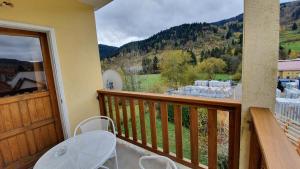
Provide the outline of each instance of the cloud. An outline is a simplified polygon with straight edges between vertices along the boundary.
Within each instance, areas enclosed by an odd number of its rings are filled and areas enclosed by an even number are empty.
[[[115,0],[96,12],[96,17],[98,41],[101,43],[116,46],[120,46],[131,41],[145,39],[162,30],[185,23],[202,22],[213,22],[232,17],[237,15],[243,12],[243,0]]]
[[[13,36],[4,35],[0,35],[0,58],[15,59],[23,61],[42,61],[42,56],[40,47],[40,43],[38,38],[27,37]]]

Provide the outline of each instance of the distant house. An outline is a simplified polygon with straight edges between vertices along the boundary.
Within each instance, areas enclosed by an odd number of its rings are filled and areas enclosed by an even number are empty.
[[[281,78],[285,78],[294,79],[299,77],[300,73],[300,59],[296,59],[292,60],[279,60],[278,63],[278,77]]]
[[[7,82],[13,89],[14,90],[28,89],[35,88],[45,88],[46,84],[45,76],[43,71],[37,71],[33,72],[19,72],[12,80]]]

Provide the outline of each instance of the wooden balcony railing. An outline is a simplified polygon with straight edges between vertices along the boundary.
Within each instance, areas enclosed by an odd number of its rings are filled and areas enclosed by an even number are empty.
[[[296,149],[288,139],[284,132],[280,127],[279,123],[276,120],[273,114],[269,109],[259,108],[251,108],[250,111],[253,120],[253,124],[251,137],[250,150],[250,154],[249,169],[300,169],[300,158],[296,150]]]
[[[98,90],[98,94],[100,110],[101,115],[109,116],[115,121],[119,138],[155,153],[169,157],[175,161],[194,169],[201,169],[206,168],[213,169],[217,169],[219,136],[218,123],[218,112],[226,112],[229,116],[227,121],[229,130],[228,137],[228,168],[233,169],[238,169],[239,163],[240,139],[241,104],[235,101],[229,100],[206,99],[197,97],[191,97],[173,96],[156,94],[116,91],[102,90]],[[200,164],[200,152],[199,147],[205,143],[199,141],[199,126],[199,120],[206,111],[207,114],[207,125],[206,129],[207,135],[207,165]],[[186,135],[183,130],[183,120],[188,120],[189,124],[188,134],[188,139],[184,138]],[[183,107],[188,109],[188,119],[183,119]],[[187,158],[183,148],[188,146],[190,154]],[[170,113],[174,115],[171,123],[170,121]],[[174,135],[175,140],[171,139],[170,134]],[[174,125],[173,131],[168,127]],[[158,130],[162,134],[158,136]],[[170,145],[175,142],[174,147]],[[173,147],[176,150],[172,152]],[[199,112],[199,109],[204,110]],[[159,123],[159,128],[157,127]]]

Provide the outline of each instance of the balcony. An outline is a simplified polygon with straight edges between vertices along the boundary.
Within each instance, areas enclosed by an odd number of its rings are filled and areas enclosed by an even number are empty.
[[[184,97],[142,93],[100,90],[98,90],[99,103],[101,114],[109,116],[115,121],[117,128],[119,141],[118,146],[119,164],[125,168],[138,168],[138,157],[151,153],[167,156],[181,165],[181,168],[191,168],[195,169],[218,168],[222,167],[233,169],[239,168],[240,153],[241,111],[241,105],[238,101],[228,100],[207,99],[192,97]],[[268,109],[258,108],[251,108],[250,112],[253,119],[250,154],[249,168],[254,169],[264,168],[271,169],[287,169],[298,168],[300,165],[300,159],[295,149],[289,141],[271,113]],[[189,126],[186,126],[184,121],[188,121]]]

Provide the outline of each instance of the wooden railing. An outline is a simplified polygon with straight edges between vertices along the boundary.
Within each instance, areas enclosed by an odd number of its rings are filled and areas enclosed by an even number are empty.
[[[299,155],[300,155],[300,124],[297,122],[295,122],[287,118],[281,117],[276,117],[277,120],[284,132],[289,139],[295,147],[296,148]]]
[[[249,169],[300,169],[300,158],[295,148],[291,143],[286,136],[284,132],[280,127],[273,114],[269,109],[259,108],[250,108],[250,111],[253,121],[250,148],[250,154]]]
[[[206,99],[197,97],[186,97],[144,93],[116,91],[102,90],[98,90],[98,94],[100,110],[101,115],[109,116],[116,122],[118,139],[119,138],[155,153],[169,157],[175,161],[194,169],[201,169],[206,168],[213,169],[217,169],[218,152],[217,148],[218,142],[218,131],[217,127],[219,111],[228,112],[229,117],[228,124],[229,132],[228,137],[228,168],[233,169],[238,169],[239,163],[240,139],[241,104],[235,101],[229,100]],[[208,162],[207,166],[199,163],[199,146],[204,143],[199,142],[199,118],[202,112],[200,108],[206,110],[207,116],[207,140],[208,148],[207,152]],[[183,142],[183,116],[182,107],[188,107],[189,119],[189,142]],[[175,152],[171,152],[171,141],[169,127],[171,125],[174,125],[175,140]],[[190,152],[189,157],[184,157],[183,147],[189,144]],[[158,130],[161,130],[161,147],[158,143]],[[172,106],[173,120],[171,124],[170,119],[170,106]],[[161,128],[157,128],[158,123]],[[159,123],[157,118],[159,115]]]

